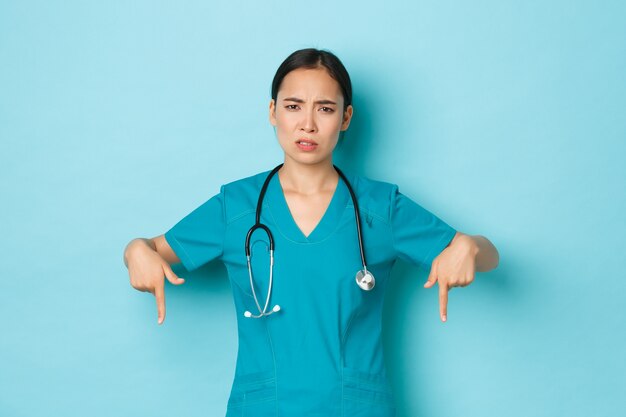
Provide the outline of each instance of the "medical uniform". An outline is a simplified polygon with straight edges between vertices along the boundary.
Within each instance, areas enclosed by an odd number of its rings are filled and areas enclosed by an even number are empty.
[[[193,270],[216,258],[225,264],[231,285],[237,317],[239,346],[235,373],[225,416],[338,417],[386,417],[395,415],[394,397],[385,372],[381,335],[383,300],[392,267],[397,257],[428,269],[436,256],[449,244],[456,232],[452,227],[401,193],[396,185],[344,172],[356,195],[361,215],[363,240],[368,269],[375,275],[376,285],[371,291],[363,291],[355,281],[355,273],[362,268],[353,206],[348,189],[341,178],[323,217],[308,237],[304,235],[293,220],[277,174],[271,178],[262,206],[261,221],[272,230],[275,243],[273,285],[268,312],[277,303],[281,311],[258,319],[244,317],[244,311],[259,314],[251,292],[244,245],[247,232],[254,224],[258,196],[270,170],[220,186],[220,191],[181,220],[164,234],[166,239],[187,270]],[[251,240],[252,269],[257,297],[262,309],[265,303],[269,280],[269,241],[263,230],[255,230]]]

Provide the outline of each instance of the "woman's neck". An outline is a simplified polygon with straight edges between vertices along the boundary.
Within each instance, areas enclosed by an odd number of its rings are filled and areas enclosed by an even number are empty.
[[[339,180],[339,176],[332,163],[332,160],[321,162],[318,164],[300,164],[291,160],[286,158],[284,164],[277,173],[283,188],[288,190],[307,195],[317,193],[324,190],[334,190]]]

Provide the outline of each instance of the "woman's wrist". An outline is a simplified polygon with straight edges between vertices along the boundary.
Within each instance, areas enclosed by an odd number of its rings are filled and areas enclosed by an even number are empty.
[[[128,262],[130,258],[134,257],[136,252],[144,250],[148,248],[156,252],[156,246],[152,239],[140,238],[136,238],[131,241],[127,246],[124,252],[124,263],[128,269]]]

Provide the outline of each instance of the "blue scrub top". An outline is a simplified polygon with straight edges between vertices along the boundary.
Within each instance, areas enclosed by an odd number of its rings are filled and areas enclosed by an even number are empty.
[[[309,236],[304,235],[293,220],[277,174],[270,180],[262,208],[261,221],[272,231],[275,243],[273,285],[268,311],[277,303],[282,311],[258,319],[243,317],[246,310],[259,314],[251,292],[244,246],[247,231],[255,222],[255,213],[259,192],[270,170],[220,186],[220,191],[173,226],[164,236],[187,270],[194,270],[216,258],[225,264],[231,285],[237,316],[239,344],[235,374],[227,406],[226,417],[243,416],[325,416],[389,417],[395,415],[394,397],[385,371],[381,335],[383,300],[392,267],[398,257],[428,270],[434,258],[449,244],[456,232],[452,227],[401,193],[397,185],[374,180],[344,171],[358,199],[367,266],[377,280],[372,291],[362,291],[355,281],[355,273],[362,268],[352,200],[344,182],[340,179],[326,212]],[[263,230],[256,230],[251,239],[252,270],[259,305],[264,306],[269,282],[269,242]]]

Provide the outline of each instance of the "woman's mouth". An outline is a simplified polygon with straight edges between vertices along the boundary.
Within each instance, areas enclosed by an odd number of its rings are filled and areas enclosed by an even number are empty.
[[[299,149],[305,151],[312,151],[316,149],[317,145],[315,141],[307,139],[300,139],[296,141],[296,143]]]

